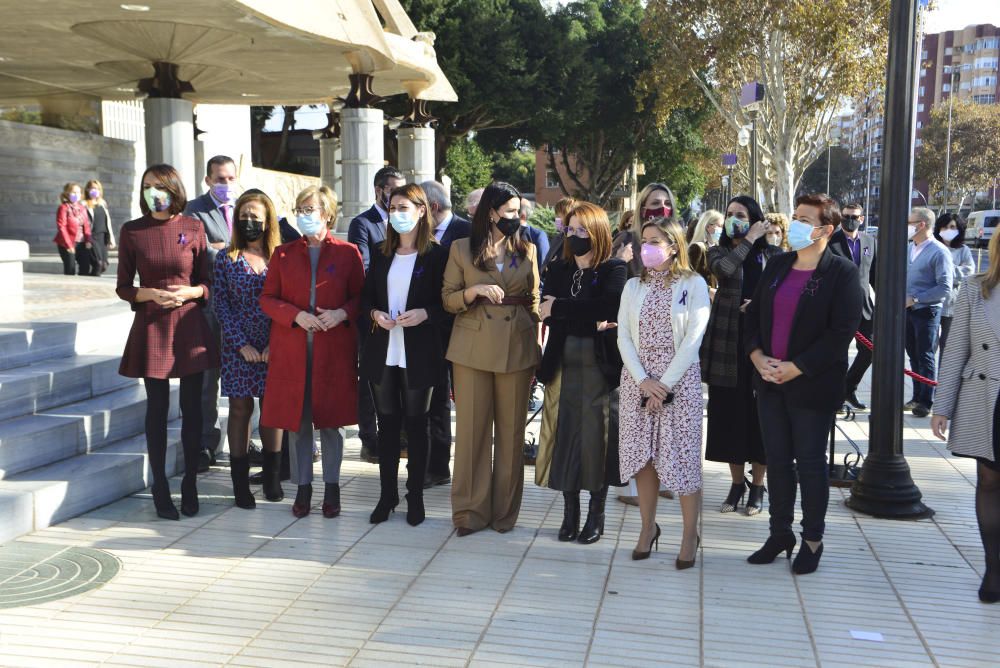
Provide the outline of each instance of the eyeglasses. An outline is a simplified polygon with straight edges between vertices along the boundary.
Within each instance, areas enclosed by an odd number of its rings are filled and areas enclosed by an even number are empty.
[[[306,206],[308,207],[294,208],[292,212],[296,215],[302,215],[311,216],[315,212],[321,211],[317,207]]]
[[[844,215],[841,217],[845,220],[858,220],[862,219],[860,215]]]
[[[568,237],[573,236],[580,238],[589,238],[589,234],[585,228],[580,227],[582,228],[565,227],[564,230],[564,235]]]

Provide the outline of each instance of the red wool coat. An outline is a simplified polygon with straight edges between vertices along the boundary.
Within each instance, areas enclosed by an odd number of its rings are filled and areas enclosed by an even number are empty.
[[[331,234],[324,240],[317,267],[316,308],[345,309],[348,318],[332,330],[315,332],[313,336],[312,407],[313,424],[317,428],[336,428],[357,423],[357,322],[360,297],[364,281],[364,271],[360,253],[355,245],[335,239]],[[269,359],[261,422],[265,426],[297,431],[302,417],[306,375],[307,333],[294,322],[298,312],[309,309],[311,272],[307,237],[277,247],[272,255],[260,300],[262,309],[272,320],[269,348]]]

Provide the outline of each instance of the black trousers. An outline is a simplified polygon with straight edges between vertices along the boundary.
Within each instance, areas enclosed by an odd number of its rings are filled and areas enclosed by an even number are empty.
[[[72,250],[57,246],[59,254],[63,264],[63,275],[75,275],[77,264],[75,252]]]
[[[451,413],[452,409],[451,390],[452,386],[451,375],[451,365],[446,363],[441,377],[432,390],[428,419],[429,425],[429,435],[428,474],[434,476],[450,476],[450,463],[452,435]]]
[[[834,417],[833,412],[788,406],[786,392],[765,389],[757,393],[758,408],[762,435],[768,463],[767,478],[770,497],[770,532],[772,536],[792,535],[796,496],[796,477],[802,496],[802,539],[813,541],[822,540],[825,529],[825,517],[829,501],[829,488],[826,449]]]
[[[145,433],[154,487],[166,485],[167,420],[168,422],[170,388],[168,379],[143,378],[147,399],[145,422]],[[198,462],[197,462],[201,441],[201,400],[203,373],[199,372],[180,378],[180,406],[182,417],[181,438],[185,461],[185,474],[196,474]]]
[[[394,492],[398,475],[398,466],[401,448],[400,435],[404,425],[407,433],[408,449],[408,473],[407,488],[411,493],[422,494],[428,455],[428,412],[430,407],[432,388],[409,389],[406,369],[395,367],[385,367],[380,383],[371,385],[372,394],[378,414],[378,440],[380,476],[384,494]]]
[[[847,394],[854,393],[872,363],[872,352],[860,342],[856,342],[857,353],[848,371],[846,381]],[[858,327],[858,331],[868,339],[873,341],[873,320],[862,318]]]
[[[376,410],[371,387],[367,382],[361,381],[358,385],[358,423],[359,437],[363,446],[377,452],[377,444],[379,440]],[[366,323],[359,327],[358,346],[358,354],[360,358],[367,332],[365,329]]]
[[[78,274],[82,276],[88,276],[92,275],[95,259],[93,248],[87,249],[85,242],[78,242],[76,246],[75,254],[78,267]]]

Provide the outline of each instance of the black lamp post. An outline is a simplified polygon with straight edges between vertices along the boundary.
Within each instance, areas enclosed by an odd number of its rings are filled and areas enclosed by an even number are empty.
[[[847,504],[852,509],[875,516],[893,518],[916,518],[931,516],[934,512],[921,502],[921,493],[913,481],[903,451],[902,433],[904,320],[901,316],[905,298],[906,252],[904,230],[910,210],[914,119],[913,109],[915,77],[917,0],[891,0],[885,118],[884,163],[893,167],[882,172],[881,222],[879,228],[879,258],[876,280],[876,291],[879,303],[874,315],[873,387],[869,439],[869,452],[858,479],[853,484]]]

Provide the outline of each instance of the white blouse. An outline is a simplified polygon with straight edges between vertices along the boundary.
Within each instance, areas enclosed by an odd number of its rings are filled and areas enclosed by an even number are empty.
[[[402,313],[406,311],[407,301],[412,275],[418,254],[414,253],[406,255],[396,253],[393,258],[387,277],[387,283],[389,314],[390,318],[395,319]],[[403,327],[396,326],[389,331],[389,339],[386,362],[386,366],[395,366],[401,368],[406,368],[406,358]]]

